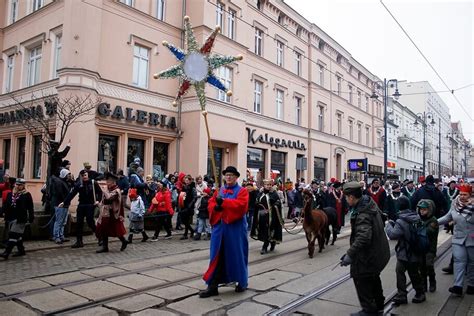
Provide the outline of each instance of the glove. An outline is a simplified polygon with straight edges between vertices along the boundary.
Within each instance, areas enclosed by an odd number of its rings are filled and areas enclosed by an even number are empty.
[[[223,203],[224,199],[220,196],[219,196],[217,197],[216,198],[216,204],[220,207]]]
[[[342,256],[340,260],[341,260],[340,265],[343,266],[347,266],[351,264],[352,262],[352,260],[349,255],[346,254]]]

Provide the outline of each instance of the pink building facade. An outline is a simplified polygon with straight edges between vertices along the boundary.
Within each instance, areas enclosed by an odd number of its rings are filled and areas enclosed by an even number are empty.
[[[202,42],[216,25],[221,25],[222,35],[217,38],[213,52],[227,55],[243,54],[244,60],[217,70],[215,74],[233,90],[231,98],[207,86],[209,123],[218,169],[230,164],[256,177],[258,170],[265,177],[318,179],[361,177],[348,169],[347,160],[352,159],[367,159],[370,175],[378,175],[382,170],[383,160],[382,143],[383,109],[380,101],[369,99],[379,79],[360,64],[341,46],[314,24],[306,20],[282,1],[235,0],[231,1],[199,0],[89,0],[85,1],[43,0],[9,0],[0,2],[0,90],[0,154],[10,174],[26,178],[31,191],[45,183],[47,155],[40,152],[34,136],[29,134],[22,125],[8,117],[13,103],[12,95],[26,101],[34,95],[57,95],[61,97],[77,94],[90,94],[101,98],[101,104],[89,115],[94,119],[71,126],[68,137],[72,147],[67,159],[71,161],[73,174],[77,174],[86,160],[99,171],[125,169],[135,157],[141,158],[146,173],[159,177],[178,170],[195,175],[210,174],[207,134],[195,93],[189,93],[177,107],[170,105],[178,88],[178,80],[153,80],[153,74],[178,63],[161,43],[165,41],[181,46],[183,17],[189,14],[198,41]],[[49,133],[58,134],[53,124]]]

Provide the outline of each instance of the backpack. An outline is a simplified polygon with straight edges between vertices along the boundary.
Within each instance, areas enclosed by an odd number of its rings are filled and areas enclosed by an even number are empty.
[[[430,248],[430,244],[428,236],[426,227],[421,220],[417,221],[409,224],[409,227],[408,252],[415,254],[422,255],[427,254]]]

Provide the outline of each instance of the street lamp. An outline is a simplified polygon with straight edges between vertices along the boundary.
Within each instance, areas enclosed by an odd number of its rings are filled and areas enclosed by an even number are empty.
[[[388,153],[387,146],[388,142],[387,137],[387,121],[388,117],[387,113],[388,101],[388,89],[390,83],[395,84],[395,91],[393,95],[394,99],[398,100],[401,95],[398,90],[398,79],[389,79],[388,81],[385,77],[383,83],[382,81],[376,82],[376,83],[380,89],[380,84],[382,84],[383,91],[384,93],[383,97],[384,113],[384,118],[383,122],[384,126],[384,180],[387,181],[387,173]],[[374,90],[371,96],[372,99],[378,99],[378,95]]]
[[[416,115],[417,117],[414,124],[416,126],[418,126],[419,122],[418,124],[419,116],[423,117],[421,122],[423,125],[423,159],[422,157],[423,163],[423,169],[422,167],[423,176],[425,176],[426,154],[426,136],[427,118],[428,120],[430,116],[431,117],[431,121],[430,123],[432,126],[435,125],[435,120],[434,122],[433,114],[430,112],[427,113],[425,112],[421,113],[417,113]]]

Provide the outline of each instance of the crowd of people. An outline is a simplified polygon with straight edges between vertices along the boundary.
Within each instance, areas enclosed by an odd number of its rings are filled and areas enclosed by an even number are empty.
[[[426,300],[426,292],[436,292],[436,276],[434,271],[439,225],[453,234],[453,254],[450,266],[443,271],[454,274],[454,284],[449,290],[452,294],[463,295],[464,279],[468,280],[466,294],[474,294],[474,200],[472,196],[472,184],[455,181],[444,183],[432,176],[420,177],[417,184],[410,180],[381,182],[377,177],[369,182],[340,181],[334,178],[327,182],[314,180],[307,184],[303,178],[295,182],[267,179],[262,180],[260,186],[250,178],[237,182],[240,174],[235,167],[227,167],[223,172],[223,186],[218,187],[212,177],[187,175],[181,172],[170,174],[159,180],[144,174],[140,159],[136,158],[125,175],[123,171],[101,174],[91,169],[91,165],[85,161],[77,179],[73,179],[68,160],[62,161],[43,189],[44,204],[54,210],[50,226],[52,240],[59,244],[67,241],[64,231],[72,201],[78,195],[75,232],[77,237],[71,248],[82,248],[84,219],[100,244],[97,253],[109,252],[109,238],[117,238],[121,241],[120,250],[124,251],[133,240],[133,234],[142,234],[141,242],[157,241],[163,228],[166,240],[172,237],[172,231],[182,231],[181,240],[211,239],[209,270],[203,275],[208,287],[199,297],[218,296],[217,286],[222,283],[237,282],[236,292],[244,291],[247,286],[248,236],[262,242],[261,255],[272,252],[283,239],[284,220],[300,218],[303,208],[303,189],[313,193],[313,208],[324,209],[329,207],[335,210],[335,229],[337,234],[345,224],[345,216],[349,214],[351,229],[350,248],[341,259],[341,265],[351,265],[351,272],[364,313],[377,313],[383,306],[384,300],[380,278],[380,273],[388,262],[389,252],[387,238],[397,240],[396,253],[397,261],[396,270],[398,294],[395,299],[396,304],[407,304],[406,271],[417,293],[411,302],[420,303]],[[0,256],[7,260],[15,246],[18,250],[13,256],[24,256],[23,236],[26,226],[34,221],[34,205],[31,194],[25,189],[25,180],[5,176],[0,188],[2,195],[2,214],[5,219],[4,241],[6,249]],[[147,217],[154,224],[154,235],[150,238],[144,229]],[[289,210],[283,214],[284,205]],[[125,225],[128,216],[128,231]]]

